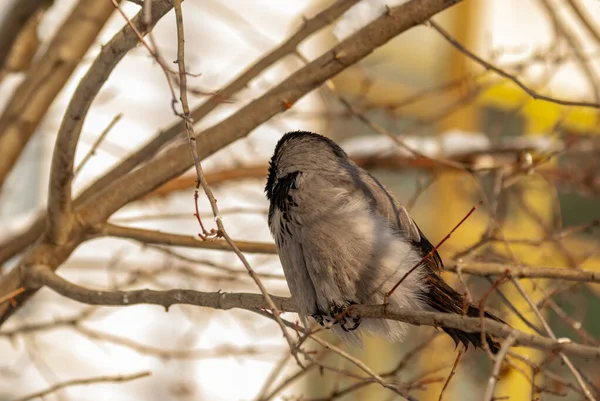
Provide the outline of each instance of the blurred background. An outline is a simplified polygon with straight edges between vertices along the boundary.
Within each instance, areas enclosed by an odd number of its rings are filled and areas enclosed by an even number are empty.
[[[600,270],[598,223],[600,216],[600,146],[597,105],[600,101],[600,3],[595,0],[466,0],[433,18],[460,45],[454,46],[435,28],[424,24],[402,34],[239,141],[202,162],[219,203],[229,234],[236,240],[272,242],[266,220],[268,205],[263,192],[267,162],[279,137],[288,130],[312,130],[332,138],[389,187],[406,206],[431,242],[436,244],[483,198],[484,203],[440,249],[444,261],[481,261],[538,266]],[[275,323],[245,311],[173,306],[168,312],[152,306],[109,308],[83,306],[44,289],[0,329],[0,401],[13,400],[72,379],[151,372],[151,376],[122,383],[108,382],[68,387],[45,397],[49,400],[398,400],[403,398],[375,384],[354,386],[355,366],[312,343],[319,360],[331,369],[310,365],[305,374],[296,364]],[[0,78],[0,137],[15,118],[9,114],[16,102],[43,102],[42,114],[20,138],[25,145],[0,191],[0,239],[4,243],[25,230],[46,208],[49,169],[56,133],[73,91],[100,49],[125,23],[123,16],[112,11],[100,25],[95,39],[52,95],[40,101],[35,95],[52,77],[39,77],[26,94],[24,83],[82,1],[54,0],[42,4],[26,22],[3,63]],[[186,0],[183,4],[190,102],[198,105],[295,32],[309,18],[333,3],[319,0],[278,1]],[[177,121],[164,73],[142,45],[135,47],[114,70],[86,117],[76,157],[75,195],[162,129]],[[188,288],[203,291],[259,291],[232,252],[152,245],[118,238],[96,238],[81,245],[58,273],[76,283],[95,289]],[[327,332],[320,335],[365,362],[373,370],[400,383],[409,383],[410,394],[420,400],[437,400],[458,354],[450,338],[429,327],[415,327],[401,345],[369,338],[363,349],[338,344]],[[303,42],[296,53],[283,58],[197,124],[197,132],[221,121],[342,40],[361,25],[385,12],[385,2],[364,0],[338,20]],[[521,283],[557,334],[585,344],[599,345],[600,286],[592,284],[526,279]],[[518,347],[501,369],[495,399],[526,400],[583,400],[581,391],[559,357]],[[120,210],[109,221],[118,225],[194,236],[200,230],[193,215],[195,175],[189,172]],[[493,364],[483,351],[469,350],[460,360],[443,397],[447,400],[481,400]],[[486,305],[515,328],[534,333],[542,326],[524,298],[509,283],[492,290]],[[271,294],[289,295],[276,254],[255,253],[246,255]],[[176,59],[175,19],[171,10],[154,28],[150,42],[168,63]],[[447,272],[444,279],[477,302],[489,291],[493,279]],[[600,362],[573,360],[593,392],[600,388]],[[16,0],[0,3],[0,30],[12,21]],[[122,2],[119,6],[130,18],[141,9],[136,3]],[[201,215],[209,226],[213,222],[208,202],[201,197]],[[522,82],[531,91],[560,101],[536,100],[513,81]],[[3,262],[2,273],[12,270],[19,256]],[[470,171],[462,171],[438,160],[462,162]],[[466,54],[470,52],[488,63],[487,69]],[[593,104],[564,105],[559,99]],[[399,138],[412,152],[398,145],[391,137]]]

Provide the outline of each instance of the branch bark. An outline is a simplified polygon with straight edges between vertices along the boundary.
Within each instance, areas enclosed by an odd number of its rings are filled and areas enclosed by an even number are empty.
[[[142,372],[137,374],[129,375],[105,376],[82,379],[76,379],[63,382],[54,385],[42,391],[19,398],[14,401],[27,401],[34,400],[39,398],[43,399],[53,393],[65,388],[69,387],[102,383],[119,383],[138,379],[150,376],[150,372]]]
[[[26,77],[16,90],[8,102],[8,107],[0,118],[0,148],[3,154],[0,160],[0,188],[31,137],[52,103],[67,81],[76,67],[95,40],[100,31],[114,10],[114,6],[110,2],[91,0],[80,0],[49,45],[43,56],[30,68]]]
[[[74,175],[73,167],[76,148],[84,121],[91,104],[115,67],[126,54],[138,44],[140,39],[130,26],[126,24],[101,51],[77,87],[70,101],[61,123],[54,148],[50,177],[47,222],[47,238],[50,242],[60,244],[67,241],[71,230],[71,225],[75,222],[72,216],[71,186]],[[133,25],[141,35],[147,34],[162,17],[173,7],[169,1],[152,1],[151,20],[149,26],[142,21],[142,12],[138,13],[132,20]],[[110,7],[115,8],[111,3]]]
[[[204,241],[189,235],[176,234],[130,227],[126,227],[110,224],[106,224],[100,232],[100,235],[107,236],[131,239],[146,244],[154,244],[175,246],[192,248],[228,251],[232,250],[228,243],[224,240],[217,239]],[[249,253],[276,254],[275,243],[261,242],[255,242],[235,240],[235,243],[242,252]]]
[[[129,291],[100,291],[88,289],[71,283],[57,275],[48,266],[34,265],[22,270],[27,288],[37,288],[45,286],[63,296],[79,302],[92,305],[121,306],[143,304],[160,305],[167,309],[173,305],[192,305],[224,310],[236,308],[243,309],[265,309],[269,306],[264,296],[259,294],[239,293],[225,293],[219,292],[211,293],[180,289],[164,291],[145,290]],[[468,332],[479,332],[483,321],[479,318],[471,318],[460,315],[399,309],[391,309],[383,305],[354,305],[349,313],[350,317],[359,316],[366,318],[381,318],[401,321],[415,325],[424,325],[459,329]],[[600,359],[600,348],[575,343],[568,339],[552,339],[526,333],[485,317],[485,332],[499,338],[513,337],[515,346],[524,346],[554,352],[564,352],[590,359]],[[292,298],[271,296],[272,301],[281,312],[298,312]]]
[[[37,11],[50,5],[53,0],[13,0],[12,6],[5,12],[5,15],[0,24],[0,71],[4,67],[9,55],[11,52],[14,44],[22,30],[30,19],[35,15]]]
[[[50,222],[50,238],[43,237],[22,259],[22,263],[45,260],[48,264],[57,268],[76,248],[85,238],[85,229],[79,225],[76,230],[70,227],[69,237],[65,239],[63,223],[66,217],[62,214],[66,209],[63,201],[63,205],[57,208],[56,214],[48,214],[47,217]],[[124,28],[118,33],[114,37],[102,51],[90,68],[85,78],[81,81],[80,86],[96,92],[101,88],[90,86],[89,81],[100,85],[105,81],[99,81],[97,77],[107,77],[117,63],[111,57],[119,60],[138,43],[139,38],[129,25],[125,24]],[[0,294],[7,294],[21,287],[19,274],[16,268],[0,279]],[[50,186],[50,193],[55,192],[52,196],[55,200],[64,200],[65,183],[60,180],[70,180],[70,176],[63,171],[56,174]],[[16,299],[18,304],[15,308],[12,303],[0,304],[0,325],[23,303],[31,296],[33,292],[25,292]],[[152,20],[150,25],[154,25],[172,6],[168,0],[158,0],[152,2]],[[35,240],[40,235],[31,230],[18,238],[15,245],[8,250],[17,252],[28,245],[30,240]],[[67,132],[63,136],[66,148],[77,144],[73,140],[79,133],[73,134],[76,130]],[[45,226],[43,220],[39,221],[32,227],[44,230]],[[55,168],[60,169],[70,162],[56,162]],[[91,102],[93,98],[84,97],[81,98],[85,102]],[[109,1],[111,12],[115,6]],[[76,218],[72,218],[67,224],[75,222]],[[80,110],[77,104],[73,108]],[[62,139],[58,138],[56,142],[60,143]],[[72,159],[71,161],[71,175],[72,173]],[[143,28],[141,23],[138,28]],[[62,158],[63,154],[56,157]],[[83,118],[84,114],[78,116]],[[86,4],[86,0],[81,1]]]

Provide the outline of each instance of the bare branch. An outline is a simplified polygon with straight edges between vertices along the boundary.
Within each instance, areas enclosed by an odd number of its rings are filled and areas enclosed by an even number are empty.
[[[185,44],[183,14],[181,8],[181,0],[174,0],[174,5],[177,29],[177,61],[179,74],[180,88],[180,99],[183,109],[183,113],[182,117],[185,123],[186,133],[187,133],[194,166],[196,173],[196,188],[194,194],[194,199],[196,206],[196,216],[203,231],[201,239],[206,240],[208,235],[212,235],[213,229],[209,234],[204,228],[201,221],[198,209],[198,186],[201,185],[210,203],[218,229],[215,233],[217,237],[223,237],[232,250],[238,257],[265,298],[269,307],[273,312],[273,316],[280,327],[283,335],[289,345],[291,352],[297,359],[298,365],[303,366],[297,356],[297,347],[294,346],[294,341],[283,324],[280,317],[280,313],[260,279],[243,254],[237,245],[230,237],[225,228],[217,205],[217,201],[205,178],[196,146],[193,126],[187,96],[187,79],[185,63]]]
[[[508,79],[514,83],[534,99],[546,101],[566,106],[576,106],[596,108],[600,108],[600,104],[596,102],[578,101],[571,101],[548,96],[541,94],[530,88],[519,79],[519,78],[484,60],[467,49],[459,42],[455,39],[445,30],[433,20],[429,20],[429,24],[438,32],[453,46],[459,51],[483,67],[487,70],[490,70],[503,77]]]
[[[80,172],[91,157],[95,155],[95,153],[100,145],[107,135],[122,117],[122,112],[116,115],[102,131],[98,137],[84,157],[79,164],[75,169],[74,174],[75,176]]]
[[[544,328],[544,329],[551,339],[555,340],[557,339],[553,331],[537,306],[521,285],[518,279],[513,277],[511,280],[514,285],[530,307]],[[581,375],[567,356],[562,351],[558,350],[557,351],[560,357],[563,362],[572,373],[584,394],[585,398],[589,401],[596,401]]]
[[[0,70],[2,70],[15,42],[21,31],[26,25],[29,20],[41,9],[46,7],[52,2],[49,0],[14,0],[11,7],[5,11],[5,14],[0,23]]]
[[[76,67],[95,40],[103,26],[114,10],[113,5],[105,1],[87,0],[80,0],[49,45],[46,51],[29,70],[25,79],[17,88],[8,102],[8,106],[0,118],[0,147],[4,156],[0,159],[0,188],[4,181],[46,112]],[[15,3],[20,7],[22,2],[20,0]]]
[[[489,380],[484,397],[484,401],[494,401],[494,393],[495,387],[500,375],[500,371],[505,358],[509,350],[513,345],[516,339],[514,335],[512,334],[507,337],[499,351],[495,356],[496,360],[491,374]]]
[[[557,14],[550,3],[546,0],[539,0],[539,2],[546,11],[561,38],[565,40],[571,48],[582,71],[587,78],[590,86],[592,87],[594,99],[597,104],[600,100],[600,89],[598,86],[598,78],[593,68],[589,64],[583,52],[582,45],[572,32],[569,29],[566,24]],[[576,12],[577,9],[572,2],[571,5]],[[583,25],[586,26],[585,21],[587,20],[582,19]],[[587,25],[587,29],[591,27],[591,25]]]
[[[84,379],[78,379],[67,381],[53,385],[49,388],[42,391],[19,398],[14,401],[29,401],[38,398],[43,398],[62,389],[69,387],[101,383],[117,383],[130,381],[150,376],[151,372],[141,372],[136,374],[131,375],[103,376]]]
[[[600,283],[600,272],[592,270],[548,267],[525,267],[515,266],[497,263],[469,261],[470,262],[451,263],[445,264],[445,270],[455,272],[459,269],[463,273],[487,277],[498,276],[505,274],[509,277],[518,278],[540,279],[540,278],[560,280],[581,282]]]
[[[52,243],[64,243],[67,239],[73,223],[71,216],[72,212],[71,190],[72,180],[74,176],[73,167],[76,148],[84,121],[91,104],[115,67],[124,56],[139,43],[139,39],[134,29],[127,24],[111,40],[108,44],[104,46],[84,77],[80,81],[70,101],[62,121],[57,137],[53,155],[50,177],[48,205],[47,226],[48,239]],[[143,35],[148,33],[153,27],[172,7],[171,3],[166,0],[157,0],[152,2],[152,20],[150,25],[144,24],[141,20],[141,12],[132,20],[132,24],[139,33]]]
[[[255,310],[266,309],[270,306],[261,294],[215,292],[209,293],[183,289],[163,291],[146,290],[128,291],[100,291],[87,289],[64,280],[47,267],[40,265],[33,265],[22,271],[29,288],[37,288],[45,286],[66,297],[80,302],[92,305],[119,306],[143,304],[160,305],[167,309],[175,304],[193,305],[225,310],[235,308]],[[481,332],[481,319],[451,314],[410,310],[399,310],[391,309],[385,305],[356,305],[349,314],[353,317],[359,315],[364,318],[382,318],[401,321],[415,325],[423,325],[452,328],[468,332]],[[555,352],[564,352],[590,359],[600,359],[600,347],[587,346],[575,343],[568,339],[555,340],[540,336],[526,333],[490,319],[484,318],[487,333],[498,338],[506,338],[511,335],[515,336],[515,346],[523,346]],[[281,312],[298,312],[291,298],[271,296],[273,302]]]
[[[106,224],[100,232],[101,235],[132,239],[144,243],[177,246],[193,248],[231,251],[231,248],[227,242],[223,240],[216,240],[204,241],[196,237],[190,235],[172,234],[153,230],[149,230],[119,226],[110,224]],[[235,239],[235,243],[242,252],[269,254],[276,254],[275,243],[241,241]]]

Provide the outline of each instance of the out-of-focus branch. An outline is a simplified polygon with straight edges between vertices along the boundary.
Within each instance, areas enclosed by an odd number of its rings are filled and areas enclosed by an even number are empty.
[[[484,397],[484,401],[492,401],[494,398],[494,393],[495,387],[500,375],[500,371],[503,364],[505,358],[509,350],[513,345],[515,341],[515,336],[511,334],[506,339],[503,344],[496,356],[495,355],[496,360],[491,374],[488,381],[488,385],[485,392]]]
[[[511,146],[494,148],[487,150],[467,151],[452,155],[440,156],[459,164],[455,168],[461,170],[465,167],[472,171],[483,170],[487,171],[500,168],[512,168],[519,169],[522,163],[522,154],[535,151],[536,147],[532,145],[524,146]],[[351,156],[352,160],[360,166],[367,169],[384,169],[388,170],[411,169],[434,171],[447,168],[454,169],[448,164],[442,164],[437,161],[436,156],[428,157],[413,156],[400,154],[394,155],[384,155],[375,154],[363,156]],[[220,170],[206,173],[206,180],[211,185],[216,185],[231,181],[247,179],[265,179],[268,166],[264,164],[239,167],[234,169]],[[157,188],[143,198],[145,200],[166,195],[176,191],[191,189],[195,183],[195,174],[188,173],[174,179]]]
[[[34,264],[23,271],[25,281],[30,288],[48,287],[59,294],[76,301],[92,305],[121,306],[144,304],[160,305],[166,308],[178,304],[193,305],[225,310],[234,308],[249,309],[267,309],[269,305],[261,294],[215,292],[209,293],[190,290],[178,290],[158,291],[148,290],[126,291],[102,291],[92,290],[70,283],[54,273],[49,267]],[[348,314],[352,317],[359,315],[364,318],[382,318],[401,321],[416,325],[424,325],[453,328],[468,332],[477,332],[481,330],[481,319],[450,314],[409,310],[392,310],[384,305],[355,305]],[[516,346],[525,346],[555,352],[561,351],[591,359],[600,359],[600,348],[578,344],[568,339],[553,340],[545,337],[525,333],[493,320],[485,318],[486,333],[500,338],[514,337]],[[292,298],[271,296],[273,302],[280,311],[293,312],[297,311]]]
[[[0,118],[0,148],[3,154],[0,160],[0,188],[31,137],[48,109],[96,38],[102,28],[114,10],[114,6],[110,2],[91,0],[80,0],[49,45],[45,53],[29,70],[25,78],[15,91],[7,104],[8,106]],[[20,7],[21,1],[16,2]]]
[[[151,372],[143,372],[130,375],[106,376],[96,377],[91,378],[70,380],[56,384],[42,391],[19,398],[14,401],[28,401],[40,398],[42,399],[51,394],[68,387],[104,383],[119,383],[138,379],[150,376]]]
[[[508,278],[541,279],[550,279],[568,281],[594,283],[600,283],[600,271],[580,269],[557,268],[540,266],[536,267],[521,267],[498,263],[470,261],[466,262],[446,262],[444,270],[485,277],[492,277],[504,275]],[[100,232],[100,235],[132,239],[143,243],[218,250],[232,250],[224,240],[202,241],[191,236],[167,233],[157,231],[106,224]],[[252,253],[275,254],[276,248],[274,243],[249,242],[236,240],[236,244],[244,252]]]
[[[553,340],[558,340],[552,329],[535,303],[520,283],[519,280],[513,277],[510,281],[514,284],[518,291],[525,300],[538,319],[541,323],[549,337]],[[573,364],[571,360],[560,350],[557,351],[562,361],[573,374],[587,401],[596,401],[577,368]]]
[[[596,25],[595,21],[590,17],[590,15],[582,4],[580,4],[578,0],[566,0],[566,2],[571,8],[575,14],[580,20],[583,26],[588,32],[593,39],[600,45],[600,29]]]
[[[600,102],[600,89],[598,85],[598,78],[594,70],[583,52],[582,45],[560,16],[556,12],[551,4],[546,0],[539,0],[539,2],[546,11],[554,26],[557,32],[567,43],[573,51],[575,57],[584,75],[587,77],[589,84],[593,90],[594,99],[596,103]],[[586,21],[582,20],[584,27],[586,26]],[[575,5],[572,2],[571,6]],[[589,28],[592,26],[588,25],[587,26]]]
[[[231,248],[226,241],[217,239],[204,241],[193,236],[167,233],[154,230],[149,230],[137,228],[125,227],[110,224],[106,224],[99,232],[100,235],[107,236],[131,239],[148,244],[155,244],[195,248],[231,251]],[[265,243],[234,240],[241,252],[269,254],[274,254],[276,251],[274,243]]]
[[[11,7],[7,9],[0,23],[0,71],[4,68],[7,60],[19,35],[28,22],[39,10],[48,7],[54,0],[13,0]]]
[[[207,182],[211,185],[218,185],[228,181],[233,181],[245,179],[265,179],[267,172],[267,165],[262,164],[255,166],[246,166],[234,169],[209,172],[205,174]],[[187,173],[166,183],[142,198],[142,200],[148,200],[156,197],[160,197],[177,191],[188,190],[195,186],[195,174]]]
[[[178,359],[180,360],[217,358],[227,356],[233,356],[237,357],[262,354],[267,355],[273,351],[273,347],[250,346],[238,347],[226,345],[208,348],[188,349],[168,349],[141,344],[126,337],[118,336],[113,334],[90,329],[80,324],[74,326],[77,332],[87,337],[92,340],[105,342],[129,348],[141,354],[148,355],[163,359]]]
[[[484,60],[466,48],[439,25],[434,21],[430,19],[429,23],[436,31],[454,47],[459,51],[487,70],[490,70],[503,77],[513,82],[525,92],[533,98],[537,100],[542,100],[566,106],[574,106],[600,108],[600,104],[596,102],[578,101],[565,100],[541,94],[523,83],[519,78]]]
[[[141,12],[131,21],[132,25],[127,24],[104,46],[84,77],[80,81],[69,103],[58,132],[53,154],[49,188],[47,224],[47,237],[51,243],[62,243],[67,240],[70,229],[72,209],[71,190],[72,180],[74,176],[73,167],[76,148],[84,121],[91,104],[115,67],[124,56],[139,43],[138,33],[142,35],[147,34],[160,19],[172,8],[172,4],[165,0],[152,1],[152,19],[148,25],[142,22]]]
[[[587,270],[583,269],[556,268],[548,267],[519,267],[496,263],[480,262],[474,262],[470,261],[462,263],[449,263],[445,264],[445,270],[455,272],[459,271],[463,273],[485,277],[500,276],[504,274],[508,277],[515,278],[542,279],[550,279],[579,282],[600,283],[600,271]]]
[[[114,117],[100,134],[89,150],[75,169],[74,175],[77,175],[91,158],[91,157],[95,155],[99,147],[108,134],[120,119],[122,118],[123,114],[119,113]]]

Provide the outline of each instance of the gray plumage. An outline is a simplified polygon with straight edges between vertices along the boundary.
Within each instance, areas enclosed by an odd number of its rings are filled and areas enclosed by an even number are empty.
[[[338,322],[333,317],[352,304],[382,304],[385,294],[433,248],[405,209],[384,186],[369,173],[352,162],[341,148],[330,139],[313,133],[298,131],[285,134],[277,144],[270,165],[266,191],[270,203],[269,214],[269,226],[274,238],[289,289],[299,309],[302,322],[306,325],[308,316],[314,316],[322,324],[327,323],[336,334],[344,340],[362,345],[361,335],[364,331],[396,341],[404,339],[408,324],[396,321],[369,318],[351,322]],[[438,274],[443,263],[436,251],[431,258],[407,277],[388,300],[392,306],[417,310],[434,310],[462,314],[464,305],[463,298],[445,283]],[[467,333],[452,329],[444,329],[457,343],[481,345],[481,333]],[[470,316],[479,316],[479,310],[471,304],[464,313]],[[487,343],[493,351],[497,351],[498,344],[488,336]],[[486,312],[487,317],[499,320]]]

